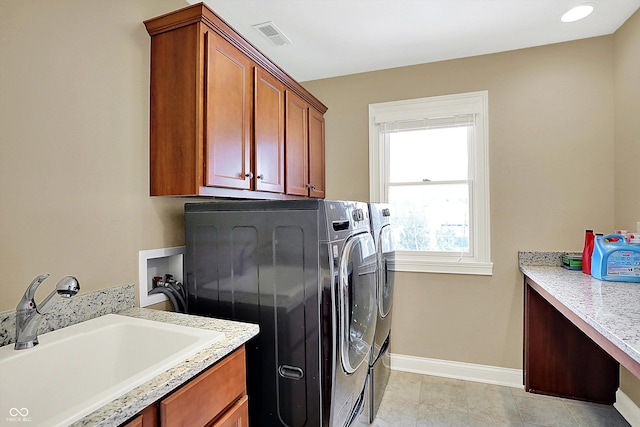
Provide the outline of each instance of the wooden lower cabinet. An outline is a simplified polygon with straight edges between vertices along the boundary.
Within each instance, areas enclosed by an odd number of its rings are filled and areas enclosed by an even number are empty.
[[[231,408],[219,419],[210,424],[211,427],[248,427],[248,396],[245,396]]]
[[[135,417],[126,423],[125,423],[123,427],[154,427],[158,426],[158,411],[156,405],[151,405],[142,411]]]
[[[582,400],[606,404],[615,403],[615,393],[619,386],[619,363],[573,322],[578,320],[576,315],[571,319],[566,317],[544,296],[535,289],[536,283],[525,277],[524,338],[524,375],[525,391],[566,398]]]
[[[145,409],[122,427],[176,427],[180,426],[189,427],[248,427],[248,398],[246,394],[246,376],[245,351],[243,346],[168,396]]]

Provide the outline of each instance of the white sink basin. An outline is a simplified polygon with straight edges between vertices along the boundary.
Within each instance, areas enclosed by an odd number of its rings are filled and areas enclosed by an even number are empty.
[[[26,350],[14,350],[12,344],[0,348],[0,424],[7,423],[13,425],[18,421],[33,426],[65,426],[83,417],[157,375],[162,373],[206,347],[224,338],[224,333],[111,314],[38,336],[40,345]]]

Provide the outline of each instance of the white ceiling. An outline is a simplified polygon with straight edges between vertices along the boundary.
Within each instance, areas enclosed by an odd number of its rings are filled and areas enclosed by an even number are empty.
[[[616,31],[640,6],[640,0],[357,0],[205,0],[206,4],[267,56],[298,81],[305,81],[396,67],[492,53],[610,34]],[[251,25],[272,21],[292,41],[291,45],[275,47]],[[595,11],[584,20],[567,24],[560,21],[561,15],[573,6],[584,3],[595,4]],[[200,0],[187,0],[192,4]]]

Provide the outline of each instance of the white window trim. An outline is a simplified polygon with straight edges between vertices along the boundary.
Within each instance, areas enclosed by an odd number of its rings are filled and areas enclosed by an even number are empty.
[[[377,123],[401,120],[418,119],[428,117],[442,117],[461,114],[476,114],[476,136],[474,157],[475,161],[471,168],[473,174],[470,179],[474,189],[471,204],[472,214],[475,221],[472,252],[474,257],[436,256],[423,252],[407,251],[397,251],[394,270],[400,271],[485,275],[492,275],[493,264],[491,260],[490,233],[490,212],[488,138],[488,90],[468,93],[373,104],[369,104],[369,175],[370,201],[375,202],[386,202],[386,185],[384,173],[387,167],[389,153],[385,153],[384,142],[381,137]]]

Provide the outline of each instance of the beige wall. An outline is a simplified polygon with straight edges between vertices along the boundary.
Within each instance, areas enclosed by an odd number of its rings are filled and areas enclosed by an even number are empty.
[[[396,294],[394,353],[516,368],[521,368],[522,310],[521,277],[516,264],[517,250],[568,250],[581,248],[583,229],[591,227],[600,230],[635,226],[640,201],[626,199],[629,193],[637,196],[638,168],[632,171],[633,159],[639,159],[638,136],[638,51],[640,20],[638,12],[617,35],[491,55],[309,82],[304,84],[330,108],[327,117],[327,174],[328,198],[368,200],[367,107],[370,103],[488,89],[489,93],[493,277],[400,273]],[[52,274],[51,282],[66,274],[77,274],[85,291],[137,282],[137,251],[183,244],[182,199],[148,198],[149,38],[141,21],[186,5],[185,0],[60,0],[0,1],[0,272],[0,311],[13,309],[29,280],[44,271]],[[613,173],[614,163],[627,169]],[[616,148],[614,152],[614,111]]]
[[[615,156],[614,164],[615,170],[615,218],[616,228],[623,228],[636,231],[636,224],[640,219],[640,194],[638,190],[640,183],[640,42],[640,11],[634,14],[614,35],[615,59]],[[640,406],[640,381],[623,367],[621,371],[621,389]]]
[[[638,190],[640,185],[640,11],[637,11],[615,35],[615,162],[615,213],[616,227],[632,230],[636,231],[636,223],[640,221],[640,194]]]
[[[398,275],[395,297],[393,353],[513,368],[522,368],[522,278],[517,266],[517,250],[581,250],[585,228],[610,230],[614,227],[613,194],[613,70],[613,37],[609,36],[530,49],[307,82],[305,86],[328,106],[326,137],[328,198],[368,200],[368,104],[387,101],[483,90],[489,91],[489,122],[492,259],[495,273],[490,277],[436,274],[403,273]]]
[[[138,282],[138,251],[182,244],[182,200],[148,197],[149,71],[150,40],[142,21],[187,5],[184,0],[55,0],[2,0],[0,6],[0,171],[0,311],[13,309],[25,288],[35,276],[48,271],[52,276],[38,293],[39,300],[66,274],[78,275],[83,292]]]

